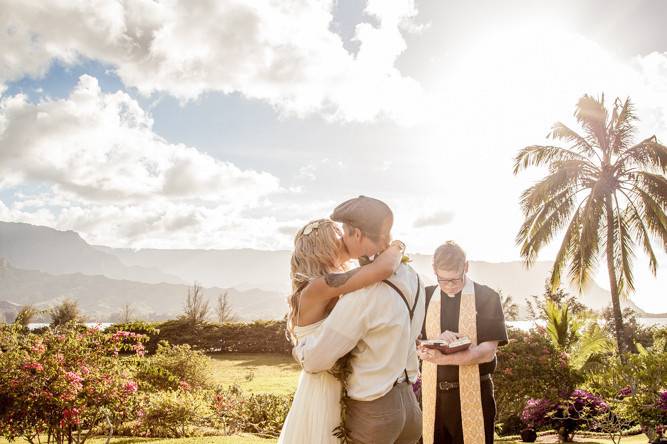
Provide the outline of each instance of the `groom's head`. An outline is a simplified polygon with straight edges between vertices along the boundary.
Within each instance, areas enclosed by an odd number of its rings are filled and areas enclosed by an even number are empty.
[[[358,258],[365,256],[372,256],[382,251],[388,247],[391,241],[391,230],[393,223],[393,214],[388,205],[377,199],[364,196],[360,196],[344,202],[335,208],[330,218],[335,221],[343,223],[343,241],[351,257]]]

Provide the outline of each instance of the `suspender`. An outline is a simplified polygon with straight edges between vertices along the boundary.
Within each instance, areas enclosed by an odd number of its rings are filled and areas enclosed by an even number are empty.
[[[417,291],[415,297],[414,303],[411,307],[406,297],[402,291],[396,286],[388,280],[382,280],[384,282],[398,293],[404,302],[408,311],[410,321],[412,322],[414,314],[419,298],[420,289],[421,285],[419,276],[417,273]],[[404,375],[407,383],[410,384],[410,382],[406,368],[404,368]]]
[[[430,286],[425,288],[425,319],[426,317],[426,313],[428,309],[429,304],[432,297],[438,287],[437,285],[433,285],[435,286]],[[421,338],[423,339],[427,339],[426,333],[426,329],[425,320],[422,326]]]

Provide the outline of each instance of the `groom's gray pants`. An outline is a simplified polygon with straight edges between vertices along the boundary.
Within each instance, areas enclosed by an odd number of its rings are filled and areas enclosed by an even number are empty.
[[[351,443],[356,444],[412,444],[417,443],[422,434],[422,414],[411,385],[404,382],[394,386],[385,396],[372,401],[360,401],[347,399],[347,407],[346,424],[350,433]]]

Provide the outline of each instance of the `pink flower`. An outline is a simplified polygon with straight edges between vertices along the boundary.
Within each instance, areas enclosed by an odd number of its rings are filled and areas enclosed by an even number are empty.
[[[191,385],[187,382],[182,380],[179,383],[179,389],[183,390],[184,391],[188,391],[191,389]]]
[[[82,383],[83,379],[81,376],[74,372],[69,371],[65,373],[65,379],[69,382],[73,384],[77,384],[79,385]]]
[[[138,386],[136,382],[132,381],[128,381],[124,386],[124,389],[125,393],[130,394],[136,393],[138,389]]]
[[[83,364],[80,368],[81,373],[84,375],[88,375],[90,372],[90,370],[84,365]]]
[[[138,343],[133,346],[133,350],[135,351],[138,356],[143,357],[145,354],[145,348],[143,344],[139,343]]]
[[[22,368],[25,370],[34,370],[35,372],[39,372],[43,371],[44,368],[43,368],[42,364],[35,362],[31,362],[23,365]]]

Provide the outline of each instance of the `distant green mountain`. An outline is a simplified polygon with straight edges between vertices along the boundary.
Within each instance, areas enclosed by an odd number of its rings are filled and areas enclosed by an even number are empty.
[[[113,279],[100,275],[86,275],[81,273],[63,274],[58,275],[32,270],[15,269],[7,260],[0,261],[0,311],[7,312],[6,319],[12,322],[19,305],[33,304],[40,308],[48,308],[67,298],[75,299],[83,311],[93,321],[106,321],[118,316],[121,308],[128,303],[138,317],[146,319],[160,319],[173,318],[181,314],[188,289],[187,285],[159,283],[153,284]],[[267,319],[281,319],[286,313],[285,294],[260,290],[247,290],[227,289],[215,287],[205,287],[202,292],[209,301],[212,317],[214,304],[218,295],[227,292],[230,304],[240,320]]]
[[[132,250],[88,245],[77,233],[27,224],[0,222],[0,257],[7,258],[11,267],[11,279],[0,280],[0,299],[17,303],[33,302],[51,303],[65,296],[81,297],[81,305],[92,313],[107,314],[119,311],[123,304],[131,303],[140,311],[157,315],[178,313],[189,285],[196,281],[208,289],[206,295],[215,296],[224,289],[229,289],[235,311],[244,319],[280,319],[287,310],[285,299],[290,290],[289,267],[291,251],[265,251],[248,249],[228,250],[182,250],[154,249]],[[520,261],[500,263],[471,261],[470,274],[473,279],[512,296],[519,305],[522,316],[526,316],[525,301],[533,295],[541,295],[553,263],[545,261],[535,263],[528,271]],[[593,282],[579,298],[585,304],[596,311],[610,305],[610,293]],[[434,282],[430,255],[413,254],[412,265],[429,284]],[[623,303],[633,308],[641,315],[647,314],[629,300]],[[567,288],[571,293],[576,294],[574,288]],[[40,273],[30,274],[29,270]]]

